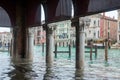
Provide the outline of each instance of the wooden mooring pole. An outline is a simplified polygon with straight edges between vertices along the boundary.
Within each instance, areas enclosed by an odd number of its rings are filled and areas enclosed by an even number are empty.
[[[69,58],[71,58],[71,45],[69,43]]]
[[[95,44],[95,58],[97,58],[97,46]]]
[[[105,43],[105,61],[108,61],[108,40],[106,38]]]
[[[44,53],[44,43],[42,43],[42,53]]]
[[[92,44],[90,47],[90,60],[92,60]]]
[[[55,58],[57,58],[57,43],[55,43],[55,49],[54,54],[55,52]]]
[[[67,51],[57,51],[57,42],[55,45],[55,49],[54,54],[55,52],[55,58],[57,58],[57,53],[68,53],[69,54],[69,58],[71,58],[71,46],[70,44],[68,48],[70,49]]]
[[[93,43],[91,39],[90,46],[90,60],[92,60],[92,55]]]

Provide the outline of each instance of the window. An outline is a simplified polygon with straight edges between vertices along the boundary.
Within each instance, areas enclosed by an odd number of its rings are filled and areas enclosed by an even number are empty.
[[[64,27],[64,24],[60,24],[60,27]]]
[[[37,38],[37,42],[39,45],[39,38]]]
[[[109,31],[108,34],[108,40],[110,36],[110,35]]]
[[[89,29],[89,34],[91,34],[91,31]]]
[[[96,21],[94,21],[94,25],[96,25]]]
[[[110,29],[110,22],[108,20],[108,29]]]
[[[87,37],[87,33],[85,33],[85,37]]]
[[[98,32],[98,39],[99,37],[99,30]]]
[[[37,32],[37,36],[39,36],[41,32],[40,30],[38,31]]]
[[[119,23],[119,32],[120,30],[120,21]]]
[[[119,36],[119,41],[120,39],[120,34]]]
[[[98,21],[98,28],[99,26],[99,19]]]
[[[96,33],[94,31],[94,37],[96,37]]]

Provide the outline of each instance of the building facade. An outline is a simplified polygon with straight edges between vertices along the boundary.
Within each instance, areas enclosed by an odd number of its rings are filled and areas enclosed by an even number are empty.
[[[101,15],[102,14],[95,14],[97,15],[86,16],[89,22],[89,23],[87,26],[86,24],[84,29],[85,33],[85,39],[88,40],[97,40],[101,39],[105,40],[103,39],[108,39],[112,41],[120,40],[120,32],[119,34],[118,39],[117,36],[117,31],[118,33],[119,31],[116,30],[120,30],[120,22],[119,25],[119,29],[117,29],[117,24],[118,24],[116,19],[105,16],[105,14]],[[66,20],[66,21],[57,22],[55,23],[56,27],[55,32],[54,30],[54,34],[55,44],[56,42],[58,46],[68,46],[69,44],[73,46],[75,46],[75,38],[76,40],[75,35],[76,37],[75,32],[76,34],[75,29],[75,27],[71,27],[71,22],[70,20]],[[45,31],[44,31],[42,26],[37,27],[33,28],[35,29],[34,41],[35,45],[41,45],[41,44],[46,42],[46,35]],[[120,21],[120,18],[119,19]]]
[[[39,27],[34,27],[34,44],[36,45],[40,45],[44,43],[46,43],[46,33],[42,26],[37,26]]]
[[[57,22],[56,25],[57,25],[56,28],[57,28],[54,33],[55,38],[55,42],[56,42],[58,46],[68,46],[70,43],[70,33],[71,25],[71,21],[69,20],[65,21]]]
[[[113,18],[106,16],[105,16],[104,12],[100,20],[100,38],[105,39],[111,40],[112,42],[116,42],[117,40],[117,19],[114,19],[114,16]]]
[[[76,32],[75,27],[71,27],[70,30],[70,42],[71,46],[75,47],[76,43]]]
[[[5,47],[10,46],[11,41],[12,37],[12,34],[9,32],[0,32],[0,47],[3,46],[7,46]]]
[[[118,11],[118,24],[117,37],[117,43],[119,43],[120,45],[120,9],[116,11]]]
[[[86,40],[90,40],[91,39],[95,40],[100,38],[100,14],[95,15],[87,16],[87,17],[89,20],[89,25],[87,26],[85,26],[85,36]]]

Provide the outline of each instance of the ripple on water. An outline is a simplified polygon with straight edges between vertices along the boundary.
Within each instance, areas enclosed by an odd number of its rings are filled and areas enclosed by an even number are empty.
[[[110,51],[109,56],[109,61],[106,63],[104,60],[104,50],[98,50],[98,55],[97,59],[94,58],[94,54],[93,56],[93,60],[91,62],[89,59],[89,54],[85,54],[85,67],[84,71],[79,71],[75,70],[75,52],[73,48],[72,51],[72,58],[70,59],[68,59],[68,55],[61,54],[59,55],[58,53],[58,58],[54,60],[54,66],[51,68],[47,68],[45,62],[45,54],[41,53],[38,50],[35,54],[34,59],[32,63],[27,63],[16,65],[15,65],[10,61],[9,54],[7,53],[1,54],[0,52],[0,56],[2,56],[0,60],[0,80],[120,80],[120,70],[119,68],[120,64],[119,59],[120,55],[119,54],[119,50],[115,51],[116,50]]]

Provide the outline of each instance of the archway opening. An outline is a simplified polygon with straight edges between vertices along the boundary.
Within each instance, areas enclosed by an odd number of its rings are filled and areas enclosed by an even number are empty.
[[[44,30],[42,25],[45,23],[45,14],[44,9],[42,4],[40,4],[37,9],[36,12],[36,16],[35,17],[37,18],[34,18],[38,20],[36,21],[41,24],[39,24],[28,29],[32,29],[35,31],[32,33],[34,36],[34,41],[33,39],[34,47],[34,54],[33,52],[34,57],[33,58],[34,60],[41,59],[40,57],[43,55],[39,54],[39,53],[43,53],[41,52],[45,53],[45,49],[46,39],[46,34],[45,30]],[[43,49],[42,45],[43,47],[44,45],[44,51]],[[40,52],[38,52],[38,51],[39,51]],[[37,57],[37,58],[36,59],[36,57]],[[39,58],[38,59],[38,57],[39,57]]]
[[[10,18],[8,14],[5,10],[5,8],[4,10],[1,6],[0,9],[0,51],[2,52],[3,51],[7,51],[8,52],[10,46],[12,35],[10,31],[10,29],[11,23]]]
[[[1,71],[5,69],[5,65],[6,66],[10,65],[10,60],[9,62],[10,54],[10,47],[12,36],[11,32],[10,31],[11,23],[9,15],[5,9],[0,6],[0,60],[1,58],[0,62],[1,60],[0,72],[3,72]],[[0,74],[4,75],[1,73],[0,73]]]

